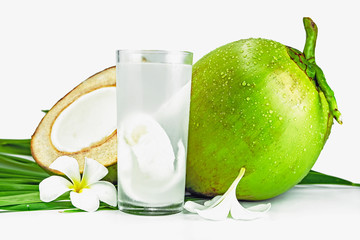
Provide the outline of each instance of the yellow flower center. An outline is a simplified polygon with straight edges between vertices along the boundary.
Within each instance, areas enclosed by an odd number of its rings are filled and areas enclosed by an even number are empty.
[[[80,193],[84,190],[83,189],[87,187],[85,181],[79,181],[81,182],[75,181],[72,187],[72,188],[74,192]]]

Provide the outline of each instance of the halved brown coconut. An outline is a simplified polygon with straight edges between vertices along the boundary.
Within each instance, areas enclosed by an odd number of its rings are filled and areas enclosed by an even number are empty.
[[[60,156],[65,155],[73,157],[78,161],[81,173],[84,168],[85,157],[91,158],[97,161],[109,169],[109,173],[105,179],[115,181],[116,177],[117,150],[116,127],[116,78],[115,67],[110,67],[92,76],[81,83],[56,103],[43,118],[34,133],[31,140],[31,147],[32,155],[36,162],[46,170],[57,174],[59,173],[49,168],[50,164]]]

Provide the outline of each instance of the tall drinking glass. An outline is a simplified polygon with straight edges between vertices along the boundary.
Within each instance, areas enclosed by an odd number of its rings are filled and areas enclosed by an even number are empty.
[[[135,214],[150,215],[160,215],[176,213],[181,211],[184,203],[186,162],[189,114],[192,67],[192,52],[149,50],[117,50],[116,76],[117,80],[117,125],[118,147],[118,206],[121,211]]]

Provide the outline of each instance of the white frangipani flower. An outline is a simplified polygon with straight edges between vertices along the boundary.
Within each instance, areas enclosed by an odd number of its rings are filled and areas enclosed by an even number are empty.
[[[254,206],[248,208],[244,208],[238,201],[236,197],[236,188],[239,182],[245,173],[245,168],[241,168],[240,173],[224,195],[217,196],[201,205],[192,201],[187,201],[183,207],[190,212],[199,214],[201,217],[212,220],[225,220],[228,216],[230,214],[232,218],[237,219],[246,220],[250,220],[262,217],[271,207],[270,203],[266,204],[262,204]]]
[[[115,207],[117,203],[116,194],[116,189],[114,185],[106,181],[98,181],[107,175],[108,171],[103,165],[94,160],[89,158],[85,158],[85,165],[83,174],[81,179],[78,162],[74,158],[67,156],[61,156],[54,161],[50,166],[50,168],[63,173],[71,180],[71,182],[65,178],[60,176],[51,176],[43,180],[39,185],[40,199],[45,202],[49,202],[54,200],[66,192],[70,190],[70,199],[72,204],[78,208],[90,212],[96,211],[99,206],[99,200]]]

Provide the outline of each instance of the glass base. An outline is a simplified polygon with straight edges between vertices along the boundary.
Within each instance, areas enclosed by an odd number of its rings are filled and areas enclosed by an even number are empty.
[[[118,207],[120,211],[131,214],[137,215],[154,216],[169,215],[178,213],[182,211],[183,209],[183,203],[180,203],[167,206],[157,207],[147,207],[130,204],[128,203],[118,202]]]

